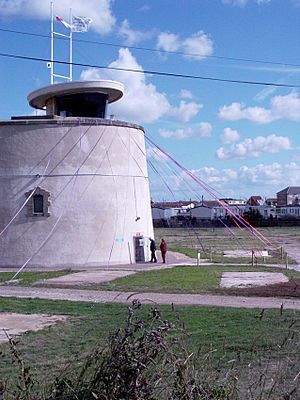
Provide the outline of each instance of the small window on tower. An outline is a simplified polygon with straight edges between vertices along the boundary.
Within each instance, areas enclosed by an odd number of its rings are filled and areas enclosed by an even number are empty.
[[[27,205],[27,216],[32,217],[46,217],[50,216],[49,208],[50,206],[50,200],[49,202],[50,193],[47,191],[39,187],[36,188],[30,191],[25,194],[28,199],[29,196],[29,199]]]
[[[33,195],[33,213],[36,214],[43,214],[44,209],[43,205],[44,201],[43,195],[39,194],[35,194],[37,195]]]

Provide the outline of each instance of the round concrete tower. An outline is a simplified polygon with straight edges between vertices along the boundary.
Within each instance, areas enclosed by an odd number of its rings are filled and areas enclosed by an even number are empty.
[[[107,105],[123,97],[123,85],[113,81],[92,82],[72,82],[48,86],[32,92],[28,97],[29,104],[35,108],[46,110],[46,115],[33,117],[12,117],[10,121],[0,122],[0,229],[0,266],[12,267],[31,266],[87,267],[110,263],[133,263],[148,260],[148,238],[153,236],[148,175],[145,154],[144,131],[142,126],[106,118]]]

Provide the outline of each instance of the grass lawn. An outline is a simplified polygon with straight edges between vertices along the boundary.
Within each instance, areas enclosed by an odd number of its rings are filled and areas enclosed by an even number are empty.
[[[202,265],[198,267],[177,267],[169,269],[141,272],[127,277],[119,278],[110,282],[91,286],[91,288],[95,288],[110,290],[130,291],[141,292],[149,291],[154,292],[181,293],[197,293],[213,291],[219,288],[220,281],[222,272],[227,271],[252,271],[259,272],[263,271],[272,272],[281,272],[291,279],[295,277],[300,277],[300,273],[296,271],[276,268],[266,267],[210,266]]]
[[[240,259],[223,257],[223,252],[227,250],[246,250],[251,251],[252,249],[259,250],[264,250],[264,244],[255,239],[247,230],[233,227],[229,228],[234,234],[233,236],[226,228],[210,228],[155,228],[155,238],[158,243],[162,237],[166,240],[169,250],[173,249],[179,251],[196,258],[197,249],[201,249],[201,258],[210,258],[211,254],[213,262],[230,262],[234,263],[241,262],[252,262],[248,259]],[[280,227],[273,227],[271,228],[257,228],[260,233],[271,241],[274,246],[279,248],[285,243],[296,240],[299,235],[299,227],[293,227],[284,228]],[[280,263],[284,264],[285,261],[277,258],[266,258],[266,263]],[[289,263],[294,263],[294,260],[289,259]],[[262,263],[262,258],[257,261]],[[205,250],[206,256],[203,250]]]
[[[300,312],[288,310],[268,310],[242,309],[211,307],[185,306],[176,307],[175,314],[169,306],[158,306],[162,313],[162,318],[175,321],[177,312],[190,334],[186,339],[189,350],[195,352],[200,349],[199,360],[203,354],[213,349],[214,361],[223,367],[228,367],[228,362],[233,359],[237,359],[241,368],[245,368],[255,354],[265,359],[268,354],[272,354],[272,359],[280,358],[289,350],[278,344],[282,344],[289,333],[299,332],[300,318]],[[27,364],[31,366],[32,372],[38,375],[40,382],[46,377],[48,379],[68,365],[73,369],[81,363],[86,354],[92,351],[99,343],[104,346],[109,333],[117,327],[123,326],[126,318],[126,306],[115,304],[101,304],[60,301],[54,301],[5,298],[0,298],[0,311],[5,312],[34,312],[69,315],[67,322],[58,324],[38,332],[30,332],[20,338],[18,348]],[[16,365],[11,363],[8,344],[1,344],[0,349],[0,377],[12,377],[16,372]],[[146,318],[152,306],[142,305],[141,318]],[[296,351],[296,345],[292,348]]]
[[[16,281],[10,284],[28,286],[38,281],[43,281],[41,280],[53,278],[65,275],[76,272],[80,272],[78,271],[73,271],[69,269],[65,269],[67,270],[52,271],[40,272],[36,272],[28,271],[22,272],[16,277]],[[7,282],[11,279],[12,279],[15,274],[15,272],[0,272],[0,283],[3,282]]]
[[[212,262],[217,263],[224,263],[243,264],[247,264],[251,265],[252,261],[251,257],[225,257],[222,252],[217,252],[214,250],[205,250],[205,252],[200,247],[200,257],[203,259],[207,259]],[[198,249],[194,248],[181,247],[177,246],[178,247],[169,247],[169,251],[181,253],[189,257],[193,258],[197,258]],[[253,263],[274,264],[281,264],[284,268],[286,260],[281,258],[273,257],[257,257]],[[296,261],[289,257],[288,260],[288,264],[296,264]]]

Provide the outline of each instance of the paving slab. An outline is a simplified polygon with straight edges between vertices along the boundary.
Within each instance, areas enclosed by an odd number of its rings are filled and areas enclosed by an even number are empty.
[[[60,321],[64,321],[68,318],[65,316],[59,315],[35,314],[6,313],[0,313],[0,343],[8,341],[8,336],[18,336],[23,334],[29,331],[38,331],[50,326]]]
[[[88,271],[73,273],[54,278],[48,279],[43,281],[42,283],[48,285],[56,285],[67,286],[86,285],[105,282],[113,280],[119,278],[131,275],[137,272],[128,270],[126,271],[120,270],[103,270],[101,271]],[[41,284],[41,281],[36,282]]]
[[[243,249],[241,250],[224,250],[224,257],[233,258],[238,258],[243,257],[252,259],[252,250],[247,250]],[[267,251],[256,250],[255,249],[254,254],[256,257],[263,257],[267,258],[272,256],[271,255],[267,253],[269,252]]]
[[[279,283],[283,283],[289,281],[288,277],[282,273],[268,272],[246,272],[238,271],[236,272],[223,272],[221,278],[220,287],[225,288],[238,288],[254,286],[264,286]]]

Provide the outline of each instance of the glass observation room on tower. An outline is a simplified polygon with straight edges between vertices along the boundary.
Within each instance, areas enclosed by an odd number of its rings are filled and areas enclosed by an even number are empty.
[[[75,93],[77,94],[72,94],[60,96],[55,96],[56,110],[56,114],[61,116],[68,117],[83,117],[106,118],[106,110],[108,102],[108,94],[102,93]]]

